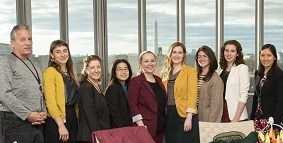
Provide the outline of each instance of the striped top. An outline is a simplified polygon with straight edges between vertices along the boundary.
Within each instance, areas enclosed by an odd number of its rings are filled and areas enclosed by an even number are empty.
[[[199,96],[200,96],[199,93],[200,88],[204,81],[203,78],[206,76],[204,75],[198,75],[198,87],[197,96],[198,94],[197,99],[197,104],[198,106]]]

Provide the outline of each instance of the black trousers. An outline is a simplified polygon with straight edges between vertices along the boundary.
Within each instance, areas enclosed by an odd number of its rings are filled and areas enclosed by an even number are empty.
[[[69,133],[69,139],[67,143],[76,143],[77,138],[78,124],[78,120],[76,115],[74,106],[66,106],[66,121],[65,125]],[[58,127],[56,123],[53,118],[49,117],[48,116],[43,127],[44,141],[46,143],[62,143],[59,139],[59,134]]]
[[[0,120],[1,122],[0,127],[1,133],[0,138],[1,136],[0,142],[3,143],[12,143],[16,141],[18,143],[44,143],[43,134],[42,129],[43,131],[43,127],[40,125],[33,125],[28,121],[26,120],[24,121],[11,112],[0,112]]]

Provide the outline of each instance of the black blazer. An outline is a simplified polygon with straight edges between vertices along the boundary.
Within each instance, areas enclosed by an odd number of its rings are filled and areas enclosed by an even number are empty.
[[[126,96],[126,94],[121,84],[118,84],[113,82],[113,83],[110,84],[106,90],[105,94],[106,100],[107,100],[110,112],[110,116],[111,126],[112,128],[116,128],[128,126],[131,126],[132,122],[130,115],[130,112],[128,104],[128,100]]]
[[[276,68],[273,72],[271,76],[267,76],[267,77],[261,90],[261,106],[263,114],[262,118],[267,119],[270,117],[274,117],[274,123],[278,124],[282,121],[283,111],[283,72],[280,68]],[[260,90],[259,83],[261,79],[257,76],[257,72],[256,71],[255,78],[256,89],[253,99],[253,104],[252,108],[251,119],[255,119],[255,113],[257,106],[258,94],[260,94]]]
[[[79,92],[78,100],[79,110],[79,123],[77,141],[83,141],[92,142],[92,132],[94,131],[108,129],[110,128],[110,124],[109,109],[105,98],[103,94],[98,92],[94,86],[86,80],[80,85]]]

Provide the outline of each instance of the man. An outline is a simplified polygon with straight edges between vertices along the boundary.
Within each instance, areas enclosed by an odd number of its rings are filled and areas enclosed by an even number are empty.
[[[42,127],[46,118],[46,110],[45,103],[43,100],[42,89],[41,85],[42,79],[42,73],[39,67],[35,62],[31,61],[28,57],[32,50],[32,39],[31,32],[27,26],[21,24],[15,26],[12,30],[10,36],[11,41],[10,42],[12,49],[12,53],[1,58],[0,61],[0,110],[1,124],[2,128],[0,132],[2,131],[3,138],[2,142],[7,143],[17,142],[18,143],[42,143],[44,142],[43,138]]]

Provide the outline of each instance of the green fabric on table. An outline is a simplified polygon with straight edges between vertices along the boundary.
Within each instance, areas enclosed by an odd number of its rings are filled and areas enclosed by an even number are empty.
[[[236,139],[229,142],[221,140],[213,141],[209,143],[257,143],[258,141],[258,137],[257,139],[258,133],[256,132],[250,132],[248,136],[246,138],[242,139]]]

